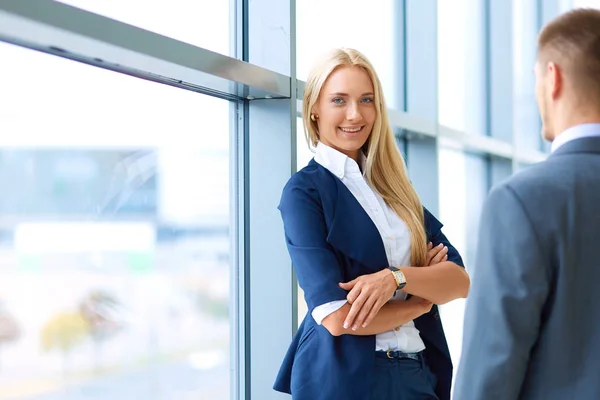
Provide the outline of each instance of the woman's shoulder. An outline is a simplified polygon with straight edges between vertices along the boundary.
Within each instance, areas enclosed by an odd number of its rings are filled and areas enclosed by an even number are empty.
[[[324,181],[326,181],[328,177],[327,170],[313,159],[304,167],[292,175],[284,187],[284,192],[294,189],[299,189],[316,190],[323,186]]]
[[[327,170],[312,159],[305,167],[293,174],[283,188],[281,201],[284,202],[287,200],[303,198],[307,199],[318,200],[322,197],[323,191],[327,191],[333,189],[332,182],[328,182],[328,177]]]

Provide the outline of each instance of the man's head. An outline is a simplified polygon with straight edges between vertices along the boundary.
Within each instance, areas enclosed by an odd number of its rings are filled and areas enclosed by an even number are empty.
[[[536,78],[536,96],[542,120],[542,134],[545,139],[551,141],[559,134],[569,127],[583,123],[600,122],[600,10],[590,9],[577,9],[561,15],[545,26],[538,37],[538,54],[534,71]]]

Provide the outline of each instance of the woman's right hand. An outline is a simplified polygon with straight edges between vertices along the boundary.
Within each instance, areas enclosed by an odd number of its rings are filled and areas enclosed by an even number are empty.
[[[338,284],[341,288],[349,292],[347,296],[348,303],[351,304],[351,308],[344,322],[344,329],[348,329],[357,330],[359,326],[366,327],[375,317],[383,305],[387,303],[394,293],[397,287],[397,284],[390,270],[384,269],[375,273],[363,275],[349,282]]]
[[[433,244],[429,241],[427,248],[427,258],[426,266],[431,266],[437,264],[441,262],[447,261],[448,257],[447,254],[449,249],[441,243],[433,248]]]

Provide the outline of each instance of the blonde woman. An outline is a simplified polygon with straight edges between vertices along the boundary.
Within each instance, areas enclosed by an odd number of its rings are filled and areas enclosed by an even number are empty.
[[[308,313],[293,340],[275,383],[276,390],[291,394],[297,400],[372,399],[417,400],[432,399],[449,400],[452,366],[437,305],[468,295],[469,281],[460,256],[441,232],[442,225],[422,205],[408,178],[402,157],[396,145],[389,123],[380,82],[370,62],[358,50],[336,49],[314,67],[307,81],[303,106],[304,124],[308,142],[315,150],[315,159],[290,179],[283,191],[280,206],[288,249],[308,306]]]

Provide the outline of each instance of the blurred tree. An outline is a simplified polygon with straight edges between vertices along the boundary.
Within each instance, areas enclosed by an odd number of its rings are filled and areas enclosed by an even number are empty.
[[[43,327],[41,333],[41,346],[44,351],[48,351],[59,350],[63,358],[63,373],[66,373],[68,361],[71,351],[86,338],[90,331],[89,323],[83,318],[79,312],[62,312],[52,317]]]
[[[95,358],[95,367],[98,371],[99,365],[99,361],[103,343],[121,330],[124,325],[119,317],[120,311],[120,302],[111,294],[98,290],[94,290],[82,300],[79,306],[79,312],[89,327],[89,332],[94,344]]]
[[[16,340],[20,337],[21,333],[20,329],[14,317],[6,310],[4,306],[0,304],[0,348],[6,344],[12,342]]]

